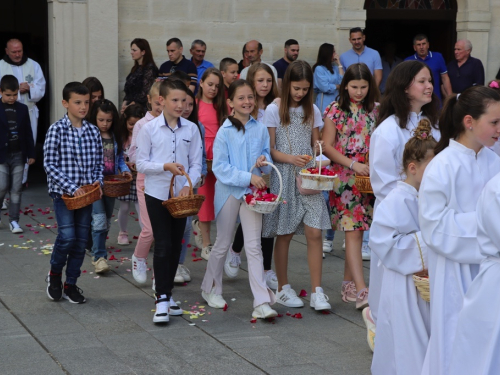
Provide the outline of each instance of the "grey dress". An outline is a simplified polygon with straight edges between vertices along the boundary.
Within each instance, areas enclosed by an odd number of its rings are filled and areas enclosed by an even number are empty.
[[[278,235],[297,234],[304,234],[304,224],[310,227],[320,229],[331,229],[329,214],[322,194],[308,195],[301,195],[297,189],[295,175],[301,169],[291,164],[274,162],[282,176],[283,184],[282,196],[287,204],[280,204],[274,212],[263,215],[263,237],[274,237]],[[277,150],[287,154],[300,155],[312,155],[311,139],[312,127],[302,123],[304,115],[302,111],[290,111],[290,124],[286,126],[279,125],[276,129],[275,143]],[[279,193],[279,181],[273,168],[271,176],[271,192],[275,194]],[[314,166],[312,160],[305,168]]]

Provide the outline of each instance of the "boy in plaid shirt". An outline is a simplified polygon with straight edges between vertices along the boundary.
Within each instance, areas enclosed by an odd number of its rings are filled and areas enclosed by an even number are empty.
[[[68,210],[62,198],[63,193],[77,197],[85,194],[81,187],[90,184],[101,186],[103,182],[103,150],[100,133],[97,127],[89,123],[85,120],[89,107],[90,96],[87,88],[78,82],[71,82],[64,87],[62,104],[67,109],[67,113],[62,119],[51,125],[47,133],[44,148],[44,166],[47,176],[49,194],[53,200],[54,209],[58,225],[58,232],[50,262],[51,268],[48,277],[47,295],[52,300],[57,301],[64,297],[72,303],[82,303],[86,301],[80,288],[75,285],[85,256],[85,247],[91,222],[92,204],[76,210]],[[63,287],[62,280],[62,272],[66,265],[66,280]]]

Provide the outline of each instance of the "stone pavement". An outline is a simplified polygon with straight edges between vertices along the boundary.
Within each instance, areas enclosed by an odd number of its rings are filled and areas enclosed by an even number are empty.
[[[136,241],[131,238],[140,232],[136,214],[130,215],[129,234],[133,244],[121,247],[116,244],[117,224],[114,219],[108,242],[109,258],[113,255],[117,260],[110,261],[112,271],[98,278],[93,272],[90,257],[86,257],[78,284],[87,299],[83,305],[72,304],[65,300],[53,303],[46,295],[45,277],[49,269],[49,256],[39,248],[54,241],[58,229],[39,226],[55,224],[53,212],[45,213],[47,208],[52,209],[42,175],[24,192],[22,206],[32,210],[21,217],[21,225],[25,231],[22,238],[9,232],[6,211],[1,211],[0,242],[0,374],[284,374],[331,374],[352,375],[369,374],[372,355],[366,343],[366,333],[361,315],[352,304],[343,303],[339,294],[344,269],[341,232],[336,236],[333,253],[327,254],[323,268],[323,286],[332,306],[329,314],[318,313],[309,307],[309,296],[303,298],[306,307],[299,309],[287,308],[277,304],[273,306],[282,316],[271,322],[261,320],[251,324],[252,300],[244,254],[239,276],[235,279],[224,278],[224,297],[228,303],[227,312],[210,308],[201,297],[200,286],[206,265],[205,260],[192,262],[194,246],[189,249],[185,265],[190,269],[193,280],[185,286],[175,286],[174,297],[184,310],[198,311],[205,306],[205,315],[192,320],[190,314],[172,318],[167,326],[157,326],[152,323],[154,303],[150,282],[143,286],[136,284],[132,277],[130,261]],[[310,294],[305,242],[304,236],[295,236],[291,246],[289,266],[290,283],[298,292],[303,288]],[[287,315],[301,312],[303,319],[297,319]],[[364,262],[367,281],[369,262]]]

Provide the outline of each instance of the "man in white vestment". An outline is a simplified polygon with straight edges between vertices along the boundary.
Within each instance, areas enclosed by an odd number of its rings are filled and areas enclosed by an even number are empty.
[[[28,106],[30,119],[35,146],[36,145],[37,135],[37,131],[39,112],[36,103],[42,99],[45,93],[46,82],[43,73],[39,64],[33,60],[24,55],[23,50],[23,46],[20,40],[16,39],[11,39],[6,43],[5,56],[0,61],[0,79],[5,75],[13,75],[19,80],[19,90],[18,101]],[[27,165],[26,163],[23,179],[24,184],[27,179]]]

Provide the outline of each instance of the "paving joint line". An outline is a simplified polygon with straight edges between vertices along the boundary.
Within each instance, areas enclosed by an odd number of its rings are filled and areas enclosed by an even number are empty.
[[[28,333],[39,345],[49,356],[61,369],[64,373],[70,375],[70,373],[62,364],[48,349],[36,336],[23,322],[8,306],[0,297],[0,302],[5,308]]]

